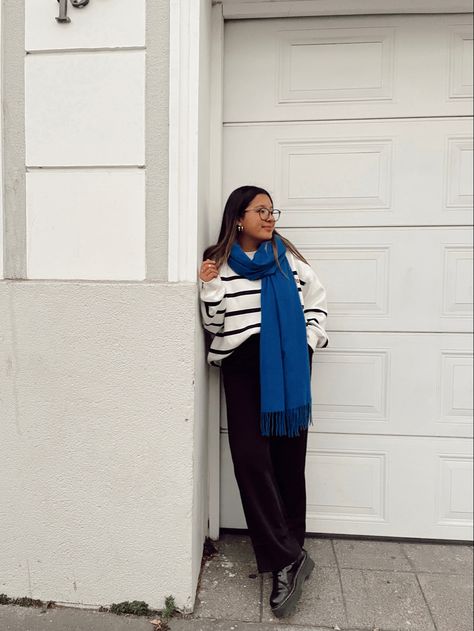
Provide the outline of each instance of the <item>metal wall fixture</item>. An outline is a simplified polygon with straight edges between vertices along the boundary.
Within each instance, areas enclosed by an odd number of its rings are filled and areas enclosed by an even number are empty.
[[[57,0],[59,3],[59,16],[55,18],[57,22],[62,23],[68,23],[72,20],[67,16],[68,0]],[[89,0],[69,0],[74,8],[82,8],[89,4]]]

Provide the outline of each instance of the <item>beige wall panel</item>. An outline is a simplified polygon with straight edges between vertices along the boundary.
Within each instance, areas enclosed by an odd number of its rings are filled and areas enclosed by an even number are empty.
[[[84,52],[47,55],[32,55],[27,57],[25,69],[26,133],[26,166],[144,165],[144,154],[145,52],[140,50],[117,52]]]
[[[92,1],[85,7],[75,10],[68,1],[68,16],[71,20],[70,24],[58,23],[55,18],[59,15],[59,2],[45,2],[38,0],[25,0],[25,46],[28,51],[77,48],[122,47],[145,46],[145,0],[134,0]]]
[[[33,170],[27,174],[27,276],[31,279],[64,279],[143,280],[146,274],[145,249],[145,174],[143,169],[55,170]]]

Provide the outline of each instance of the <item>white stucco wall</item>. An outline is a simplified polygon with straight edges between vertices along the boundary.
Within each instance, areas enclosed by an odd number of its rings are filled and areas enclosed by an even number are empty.
[[[10,62],[7,69],[7,98],[2,107],[10,129],[4,146],[8,159],[8,195],[4,197],[9,229],[0,239],[6,248],[6,273],[0,283],[0,513],[0,593],[88,606],[106,605],[123,600],[145,600],[151,607],[162,608],[167,595],[172,594],[178,607],[189,612],[193,607],[207,525],[207,458],[206,371],[198,322],[196,282],[167,283],[168,139],[168,75],[162,70],[168,65],[168,0],[156,2],[116,0],[112,3],[93,2],[79,11],[69,6],[70,25],[56,23],[59,5],[26,0],[24,18],[11,0],[5,0],[8,18],[3,27]],[[24,76],[11,70],[11,59],[22,65]]]
[[[0,414],[2,430],[0,445],[0,518],[2,542],[0,549],[0,593],[91,605],[138,599],[158,608],[171,593],[180,607],[192,606],[191,556],[193,477],[193,358],[195,313],[189,307],[195,296],[193,285],[40,282],[12,283],[0,282],[0,313],[4,315],[0,339]]]

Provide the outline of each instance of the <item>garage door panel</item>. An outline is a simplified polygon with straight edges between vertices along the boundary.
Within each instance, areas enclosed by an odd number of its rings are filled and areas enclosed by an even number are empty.
[[[328,293],[328,328],[338,330],[411,331],[472,331],[473,258],[472,247],[472,228],[444,227],[404,228],[393,228],[299,229],[293,228],[281,229],[281,234],[290,239],[317,272]]]
[[[384,100],[393,98],[393,60],[395,29],[376,27],[371,28],[354,27],[346,29],[336,28],[322,34],[319,29],[310,29],[278,31],[275,36],[279,46],[278,91],[278,103],[283,104],[316,103],[328,101],[359,101]]]
[[[472,334],[432,334],[336,332],[332,331],[329,346],[322,351],[317,349],[313,357],[312,385],[313,405],[313,423],[309,433],[374,434],[417,436],[472,437],[472,399],[473,353],[465,348],[472,348]],[[222,392],[221,429],[227,430],[224,390]]]
[[[449,119],[306,123],[270,125],[226,126],[224,132],[225,149],[223,182],[225,197],[235,188],[245,183],[259,184],[270,191],[277,206],[283,210],[279,226],[289,226],[437,225],[470,224],[472,220],[472,158],[473,152],[472,119]]]
[[[472,352],[465,349],[472,345],[472,334],[432,334],[331,332],[330,346],[322,352],[317,349],[313,358],[312,390],[313,394],[313,425],[310,432],[368,433],[399,435],[446,436],[472,437]]]
[[[312,388],[314,425],[310,426],[306,466],[307,532],[464,540],[472,539],[473,292],[472,217],[473,191],[472,64],[472,15],[375,15],[232,21],[225,25],[223,160],[223,205],[233,189],[248,183],[267,188],[282,213],[278,228],[305,256],[327,289],[329,345],[313,354]],[[225,395],[221,395],[221,526],[246,528],[228,444]]]
[[[450,56],[449,83],[449,99],[462,99],[467,100],[472,98],[473,94],[473,39],[472,16],[469,16],[470,23],[463,26],[461,24],[450,26],[449,58]]]
[[[412,438],[375,436],[369,437],[347,436],[342,443],[340,437],[323,434],[309,437],[307,459],[307,479],[313,481],[309,486],[307,501],[307,532],[333,532],[363,534],[369,522],[372,534],[414,537],[446,537],[452,526],[457,525],[459,538],[469,539],[472,534],[472,500],[468,494],[471,488],[472,460],[467,442],[437,438]],[[447,481],[451,481],[451,489],[447,490]],[[456,469],[459,475],[451,475]],[[413,457],[418,451],[420,458]],[[413,456],[408,457],[408,449]]]
[[[226,24],[225,39],[225,73],[227,84],[224,100],[224,120],[228,122],[245,121],[300,120],[410,116],[469,115],[472,101],[472,27],[469,15],[453,15],[444,16],[364,16],[339,18],[321,17],[286,20],[231,21]]]
[[[307,503],[306,533],[333,533],[382,536],[459,539],[472,540],[472,482],[473,464],[468,441],[456,439],[390,436],[341,435],[321,433],[309,435],[306,461]],[[223,432],[221,443],[221,460],[223,464],[221,491],[221,526],[231,528],[247,528],[236,481],[233,472],[227,432]]]

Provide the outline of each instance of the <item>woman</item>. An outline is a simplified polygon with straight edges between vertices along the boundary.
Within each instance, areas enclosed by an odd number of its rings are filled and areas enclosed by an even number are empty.
[[[308,427],[312,423],[310,382],[313,349],[328,346],[328,337],[324,327],[327,316],[326,293],[316,274],[295,247],[274,229],[281,212],[273,208],[272,198],[266,190],[253,186],[242,186],[231,193],[225,206],[218,243],[205,251],[200,271],[200,292],[203,327],[213,335],[208,355],[209,364],[221,367],[226,399],[229,443],[237,482],[259,573],[272,571],[273,583],[270,604],[274,616],[283,617],[292,612],[301,594],[303,582],[314,568],[314,563],[304,547],[306,508],[305,467]]]

